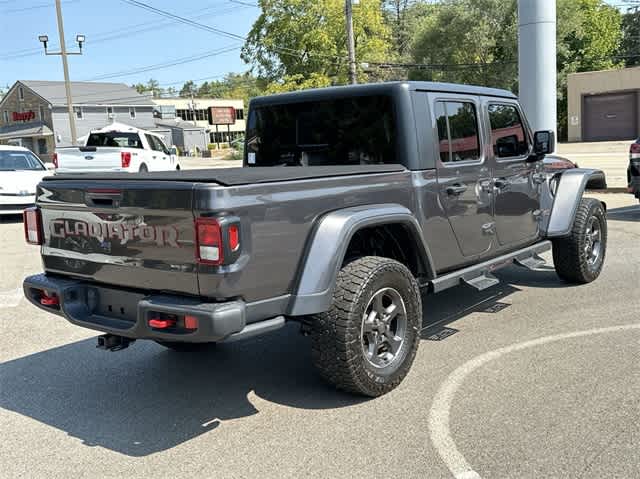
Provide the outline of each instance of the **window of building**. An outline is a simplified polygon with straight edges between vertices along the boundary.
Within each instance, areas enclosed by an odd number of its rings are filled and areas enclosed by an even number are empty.
[[[451,162],[476,161],[480,159],[480,150],[477,113],[473,102],[437,102],[435,111],[439,140],[440,159],[444,163]]]
[[[8,110],[4,110],[3,113],[3,119],[4,123],[9,123],[9,112]]]
[[[45,116],[44,107],[43,105],[39,105],[39,117],[41,121],[43,121],[45,120]]]
[[[23,87],[19,87],[18,90],[18,96],[19,100],[24,100],[24,91]]]
[[[81,107],[73,107],[73,109],[76,119],[80,120],[84,119],[84,115],[83,108]]]
[[[113,114],[114,112],[113,107],[108,106],[107,108],[106,106],[106,112],[108,120],[113,118]]]
[[[130,119],[136,119],[136,115],[137,115],[135,107],[130,107],[129,109],[129,113]]]
[[[513,158],[527,155],[529,151],[529,146],[523,124],[518,110],[514,105],[500,104],[493,104],[489,106],[489,116],[491,127],[492,140],[493,150],[496,157],[501,158]]]
[[[244,118],[244,110],[242,109],[237,109],[235,110],[236,114],[236,120],[243,120]]]

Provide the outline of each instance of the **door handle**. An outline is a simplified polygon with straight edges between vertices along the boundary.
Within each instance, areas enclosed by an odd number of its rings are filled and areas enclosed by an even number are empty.
[[[455,184],[450,186],[446,188],[446,190],[447,194],[453,196],[460,195],[467,191],[467,186],[462,184],[457,183]]]

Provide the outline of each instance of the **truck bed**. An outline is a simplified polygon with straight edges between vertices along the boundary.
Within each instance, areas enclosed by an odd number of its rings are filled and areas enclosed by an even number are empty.
[[[45,178],[45,181],[74,180],[80,179],[90,181],[114,181],[118,180],[135,181],[160,181],[183,182],[214,183],[226,186],[235,186],[259,183],[267,183],[344,176],[363,175],[381,173],[392,173],[404,171],[405,167],[399,164],[376,164],[368,165],[289,167],[265,167],[223,168],[200,170],[184,170],[143,173],[135,174],[112,172],[71,174],[61,174]]]

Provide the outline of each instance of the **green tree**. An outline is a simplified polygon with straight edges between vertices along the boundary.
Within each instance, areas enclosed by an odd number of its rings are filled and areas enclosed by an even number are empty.
[[[185,97],[196,96],[197,94],[197,87],[195,83],[191,80],[185,82],[179,93],[180,97]]]
[[[640,7],[634,11],[630,11],[623,16],[622,23],[622,39],[620,51],[620,55],[625,63],[625,66],[629,67],[640,66]]]
[[[331,85],[331,79],[325,75],[318,73],[312,73],[308,75],[297,74],[284,77],[282,81],[270,83],[267,88],[265,93],[270,94],[301,90],[305,89],[326,87]]]
[[[331,78],[334,83],[345,82],[347,77],[347,61],[344,7],[344,0],[258,0],[262,12],[250,31],[242,51],[241,56],[245,62],[252,64],[254,71],[271,81],[278,81],[288,76],[301,75],[306,78],[313,74],[319,74]],[[387,60],[390,49],[390,32],[384,21],[380,0],[362,0],[354,9],[354,32],[356,47],[356,55],[359,62],[375,62]],[[360,76],[365,77],[364,73],[360,70]]]

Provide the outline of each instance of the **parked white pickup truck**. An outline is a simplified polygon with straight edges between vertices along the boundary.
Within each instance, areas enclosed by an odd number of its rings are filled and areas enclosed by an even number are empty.
[[[114,123],[104,128],[92,131],[87,135],[84,146],[57,148],[53,158],[57,173],[77,173],[114,171],[135,173],[139,172],[156,171],[179,170],[180,165],[176,157],[167,147],[160,136],[154,133],[126,125]]]

